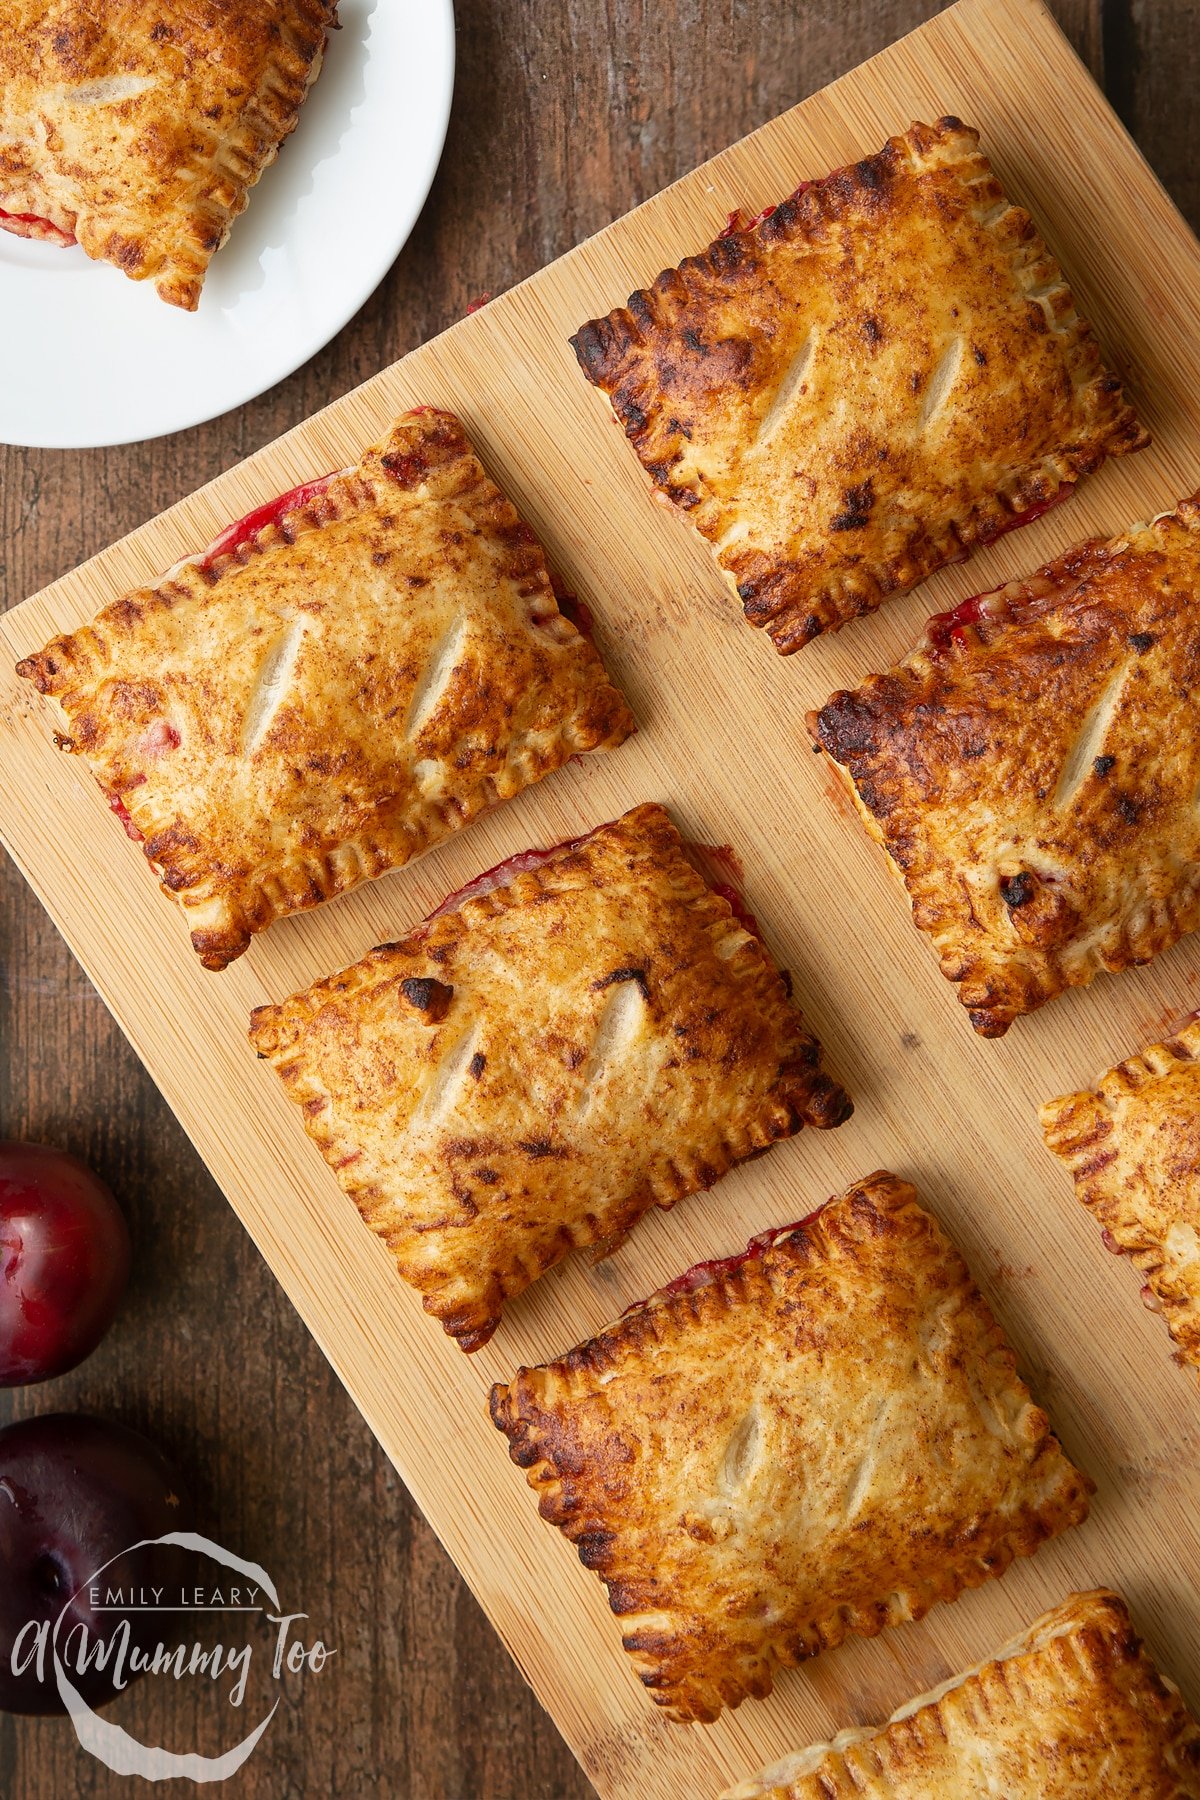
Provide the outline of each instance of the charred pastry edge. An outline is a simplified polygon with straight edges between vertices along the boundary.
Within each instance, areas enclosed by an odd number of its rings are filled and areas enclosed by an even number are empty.
[[[762,249],[807,241],[818,226],[851,212],[864,197],[874,195],[896,167],[951,167],[972,192],[975,211],[985,213],[1004,203],[1005,213],[987,229],[1004,247],[1016,280],[1027,293],[1054,283],[1039,303],[1058,341],[1074,388],[1121,396],[1118,410],[1108,425],[1094,425],[1083,443],[1047,454],[1038,471],[978,497],[970,515],[946,519],[942,541],[936,544],[925,526],[915,526],[904,551],[855,569],[856,593],[827,578],[804,599],[762,597],[763,586],[786,586],[786,560],[761,580],[742,581],[721,560],[716,543],[721,520],[694,519],[720,571],[739,599],[749,624],[766,629],[778,652],[787,655],[875,609],[891,595],[910,591],[938,569],[989,544],[1024,514],[1053,502],[1107,458],[1145,448],[1151,438],[1103,360],[1089,322],[1079,314],[1065,276],[1029,214],[1010,199],[979,146],[980,133],[949,114],[930,126],[915,121],[905,133],[892,136],[880,151],[810,181],[747,226],[722,233],[701,252],[661,271],[650,287],[633,291],[626,304],[584,324],[569,340],[584,376],[604,394],[658,494],[685,512],[707,512],[704,493],[690,483],[676,484],[671,473],[681,451],[682,434],[671,434],[665,456],[648,463],[642,453],[652,415],[621,390],[622,380],[637,369],[637,356],[666,326],[665,312],[671,300],[690,300],[689,275],[724,281]]]
[[[1178,524],[1193,535],[1200,535],[1200,493],[1200,489],[1175,506],[1106,540],[1081,539],[1028,576],[1016,578],[978,597],[995,601],[995,605],[934,649],[925,628],[914,649],[890,670],[868,674],[856,689],[837,689],[820,708],[808,711],[804,720],[815,752],[828,754],[872,839],[883,848],[888,867],[907,895],[916,928],[932,939],[940,959],[943,953],[934,928],[917,919],[918,908],[927,897],[928,882],[912,883],[890,851],[885,829],[862,795],[836,728],[836,710],[862,696],[876,696],[887,685],[903,685],[915,690],[941,666],[965,660],[973,650],[1001,645],[1008,630],[1022,627],[1021,605],[1066,594],[1077,581],[1080,558],[1117,557],[1131,548],[1139,537]],[[1080,971],[1073,972],[1066,954],[1042,952],[1046,965],[1036,991],[1024,1005],[976,1004],[959,997],[978,1036],[989,1039],[1003,1037],[1015,1020],[1035,1011],[1072,988],[1089,985],[1098,973],[1114,968],[1113,962],[1098,955]],[[1116,971],[1151,960],[1165,945],[1142,955],[1131,941],[1115,965]],[[1153,646],[1151,634],[1138,632],[1131,635],[1130,646],[1140,655]],[[970,967],[942,976],[956,985],[970,978]],[[893,697],[889,706],[896,711],[900,701]],[[1183,927],[1170,942],[1186,934]]]
[[[335,473],[322,493],[279,516],[209,563],[204,548],[175,563],[157,583],[126,593],[76,629],[59,635],[17,664],[16,672],[53,703],[69,731],[66,697],[101,680],[112,661],[111,646],[134,636],[144,615],[204,596],[251,563],[312,533],[375,509],[397,487],[413,491],[432,471],[461,463],[491,535],[508,536],[522,557],[522,600],[533,629],[535,612],[538,628],[610,702],[603,725],[586,727],[577,718],[565,717],[554,745],[531,758],[517,781],[501,772],[482,779],[478,804],[467,809],[450,802],[424,808],[403,858],[383,836],[366,834],[303,857],[294,856],[234,896],[195,892],[208,881],[171,886],[171,855],[180,826],[150,816],[145,783],[117,795],[143,836],[143,851],[166,895],[194,917],[209,912],[220,922],[191,926],[192,945],[206,970],[222,971],[276,920],[310,909],[366,881],[407,864],[493,806],[511,798],[580,752],[617,746],[635,729],[632,714],[592,642],[559,610],[542,543],[482,465],[458,417],[442,409],[423,406],[399,416],[351,469]]]
[[[767,1674],[744,1683],[735,1676],[719,1683],[682,1676],[671,1689],[661,1678],[659,1658],[626,1633],[622,1641],[652,1699],[675,1722],[713,1723],[725,1707],[736,1708],[746,1697],[767,1698],[779,1669],[795,1666],[854,1635],[876,1636],[889,1626],[922,1618],[931,1608],[1004,1573],[1014,1558],[1032,1555],[1044,1542],[1086,1519],[1096,1483],[1068,1460],[1044,1410],[1033,1399],[1017,1368],[1015,1353],[957,1247],[920,1203],[911,1183],[881,1169],[857,1181],[798,1226],[784,1226],[760,1257],[737,1257],[710,1282],[674,1294],[663,1289],[552,1363],[518,1369],[508,1383],[494,1383],[487,1404],[492,1423],[508,1438],[509,1454],[538,1498],[539,1516],[562,1531],[586,1568],[593,1570],[610,1590],[610,1608],[619,1617],[635,1608],[622,1604],[621,1573],[612,1550],[620,1532],[596,1532],[588,1523],[590,1511],[577,1485],[554,1461],[553,1431],[522,1411],[526,1402],[537,1413],[556,1414],[595,1393],[596,1385],[620,1369],[623,1352],[655,1358],[704,1325],[705,1318],[773,1296],[777,1263],[815,1267],[853,1251],[856,1240],[890,1233],[938,1245],[981,1325],[980,1357],[1025,1394],[1028,1426],[1064,1455],[1064,1482],[992,1542],[969,1568],[956,1565],[893,1593],[868,1609],[839,1603],[829,1613],[797,1627],[792,1644],[764,1643]],[[531,1376],[550,1377],[544,1396],[528,1391]]]
[[[677,1157],[663,1163],[648,1183],[651,1196],[638,1217],[656,1207],[668,1210],[683,1198],[710,1187],[733,1167],[804,1128],[832,1129],[849,1119],[854,1105],[843,1088],[821,1067],[821,1044],[788,993],[782,973],[765,947],[738,922],[727,900],[715,893],[683,852],[681,835],[664,806],[648,802],[602,825],[509,882],[467,899],[460,908],[418,923],[404,939],[375,948],[357,962],[276,1004],[257,1007],[251,1015],[249,1038],[260,1059],[268,1059],[303,1113],[307,1101],[328,1100],[328,1092],[297,1056],[305,1030],[328,1004],[347,1002],[392,980],[395,962],[420,955],[436,967],[479,926],[508,911],[534,905],[543,894],[570,891],[580,870],[587,873],[589,845],[602,834],[656,831],[678,860],[670,879],[673,902],[690,910],[713,935],[741,939],[722,967],[767,1005],[780,1006],[791,1035],[782,1044],[780,1090],[766,1098],[755,1114],[721,1121],[716,1140],[705,1145],[703,1167]],[[503,1307],[538,1279],[515,1261],[496,1271],[492,1307],[481,1306],[467,1317],[440,1302],[436,1294],[422,1294],[422,1305],[467,1352],[478,1349],[490,1339],[500,1322]],[[597,1240],[578,1227],[565,1227],[571,1241],[565,1253],[593,1246]],[[334,1140],[316,1132],[312,1115],[304,1114],[305,1129],[324,1155]],[[329,1163],[344,1192],[354,1201],[361,1185]],[[654,848],[643,839],[636,848],[652,855]]]

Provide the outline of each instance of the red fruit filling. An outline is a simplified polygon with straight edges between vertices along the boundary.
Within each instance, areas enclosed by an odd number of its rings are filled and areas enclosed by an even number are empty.
[[[584,843],[602,827],[597,827],[594,831],[547,847],[533,848],[519,852],[481,873],[463,886],[446,896],[412,935],[419,936],[438,918],[460,910],[468,900],[483,897],[498,888],[507,885],[522,873],[538,869],[551,859]],[[740,891],[735,886],[710,882],[711,890],[726,899],[739,923],[754,936],[762,938],[756,919],[746,907]],[[740,860],[731,846],[710,846],[684,842],[684,852],[693,852],[724,866],[740,881],[743,873]]]
[[[594,641],[595,625],[594,616],[588,604],[573,592],[569,590],[554,572],[550,570],[550,582],[559,612],[589,641]],[[547,622],[545,615],[532,614],[533,623],[540,625]]]
[[[140,740],[139,749],[142,755],[148,758],[156,758],[177,747],[181,741],[179,731],[165,719],[158,719],[153,722]]]
[[[714,893],[726,900],[739,924],[754,937],[761,940],[761,932],[755,915],[746,907],[743,897],[737,889],[729,884],[710,884]]]
[[[63,247],[75,245],[77,241],[73,233],[65,230],[42,216],[29,213],[13,213],[0,208],[0,229],[8,230],[16,234],[55,243]]]
[[[1122,1247],[1108,1229],[1104,1228],[1100,1234],[1105,1248],[1112,1254],[1118,1256],[1125,1254]]]
[[[448,895],[427,918],[413,935],[418,935],[438,918],[459,911],[469,900],[482,897],[514,880],[519,874],[539,868],[562,851],[569,850],[586,841],[594,833],[589,833],[548,847],[529,849],[515,854],[477,876],[462,887]]]
[[[1051,497],[1019,512],[1013,513],[996,527],[988,531],[981,541],[989,544],[1012,531],[1031,523],[1070,498],[1075,492],[1074,482],[1064,482]]]
[[[579,596],[569,593],[555,593],[560,613],[572,623],[578,632],[589,641],[594,641],[595,625],[594,616],[589,606]]]
[[[744,230],[751,230],[772,216],[778,209],[778,202],[767,206],[754,216],[748,219],[744,218],[740,208],[736,208],[728,214],[726,225],[718,236],[724,238]],[[793,192],[789,199],[797,200],[815,183],[806,180],[801,182]]]
[[[160,718],[151,723],[138,744],[139,753],[146,758],[156,758],[177,747],[181,741],[179,732],[168,720]],[[135,843],[145,844],[145,836],[134,821],[123,799],[101,784],[108,806],[120,821],[127,836]],[[141,785],[148,779],[144,773],[136,776],[126,783],[126,792]]]
[[[761,941],[762,935],[756,916],[747,908],[741,889],[744,873],[740,859],[731,845],[711,845],[689,842],[684,845],[685,851],[692,852],[701,865],[700,870],[714,893],[726,900],[739,924],[753,936]],[[718,869],[725,870],[732,879],[724,882],[711,880],[706,869],[702,865],[706,862],[717,865]]]
[[[715,845],[692,843],[687,846],[722,868],[739,887],[744,881],[744,867],[739,856],[731,845]]]
[[[803,1218],[787,1225],[770,1229],[754,1236],[744,1250],[722,1259],[711,1259],[697,1263],[647,1297],[631,1304],[622,1314],[623,1318],[677,1294],[690,1293],[710,1284],[721,1276],[735,1271],[747,1263],[758,1259],[783,1238],[805,1227],[819,1216],[832,1201],[832,1197]]]
[[[123,801],[116,794],[108,794],[108,805],[121,822],[128,837],[136,843],[144,843],[144,836],[133,820]]]
[[[985,601],[1001,591],[1000,587],[969,597],[953,608],[931,615],[926,622],[925,637],[930,647],[936,650],[945,650],[952,641],[961,645],[965,641],[964,632],[966,627],[978,624],[983,614]]]
[[[235,551],[265,528],[278,523],[287,512],[306,505],[324,493],[340,471],[335,471],[319,479],[297,486],[247,514],[224,529],[195,559],[201,568],[208,568],[220,557]]]
[[[208,568],[221,556],[235,551],[266,527],[278,524],[287,512],[306,506],[326,492],[335,479],[349,471],[338,470],[287,491],[230,524],[194,559],[203,568]],[[424,465],[417,456],[394,456],[384,460],[388,473],[403,484],[423,471]],[[451,417],[441,409],[427,404],[410,409],[414,414],[434,414]]]
[[[969,597],[953,608],[930,616],[926,623],[925,636],[928,646],[935,651],[945,650],[953,642],[960,646],[965,642],[964,629],[978,624],[988,611],[986,603],[1010,584],[1002,583],[997,587]],[[1011,531],[1025,526],[1071,497],[1074,491],[1074,484],[1064,483],[1053,497],[1011,517],[980,541],[989,544]]]

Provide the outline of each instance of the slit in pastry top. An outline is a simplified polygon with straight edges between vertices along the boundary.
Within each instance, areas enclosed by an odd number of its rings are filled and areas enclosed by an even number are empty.
[[[367,1222],[382,1238],[426,1308],[466,1351],[480,1347],[496,1329],[503,1307],[577,1245],[613,1247],[651,1206],[669,1207],[804,1125],[832,1128],[850,1116],[850,1099],[821,1065],[820,1049],[768,952],[698,872],[666,810],[647,804],[554,850],[519,855],[467,887],[395,943],[378,947],[355,966],[253,1016],[251,1037],[300,1107],[306,1129]]]
[[[1200,687],[1200,502],[1196,498],[1111,540],[1080,543],[1029,577],[932,617],[917,648],[896,667],[835,695],[809,719],[815,743],[832,757],[849,782],[869,830],[883,845],[910,898],[914,923],[934,941],[943,970],[982,1036],[999,1036],[1020,1016],[1099,974],[1146,962],[1200,924],[1200,741],[1193,698]]]
[[[78,244],[89,257],[110,263],[133,280],[150,280],[164,302],[195,311],[208,268],[256,183],[298,121],[303,103],[322,66],[328,35],[337,25],[337,0],[212,0],[205,6],[96,5],[87,0],[7,0],[0,42],[0,94],[4,98],[3,155],[0,159],[0,229],[66,246]]]
[[[654,1701],[678,1721],[712,1722],[724,1708],[770,1693],[776,1673],[858,1634],[874,1636],[992,1577],[1086,1515],[1091,1482],[1071,1465],[1015,1369],[1013,1355],[960,1258],[907,1182],[877,1171],[798,1224],[762,1233],[742,1254],[696,1266],[556,1361],[523,1369],[491,1391],[491,1411],[548,1522],[558,1527],[605,1583],[633,1666]]]
[[[591,640],[560,613],[541,546],[479,464],[458,420],[425,407],[403,417],[355,466],[307,483],[255,509],[149,587],[128,595],[18,666],[59,711],[66,745],[83,757],[188,921],[194,948],[207,968],[222,969],[276,918],[316,904],[407,861],[583,751],[614,747],[634,728]]]
[[[790,653],[1047,510],[1107,457],[1138,449],[1149,440],[1076,308],[1062,272],[1028,214],[1008,199],[968,125],[946,118],[891,138],[880,152],[810,183],[745,226],[736,225],[611,312],[582,326],[572,341],[584,374],[603,391],[651,479],[709,543],[752,624],[765,629],[779,652]]]

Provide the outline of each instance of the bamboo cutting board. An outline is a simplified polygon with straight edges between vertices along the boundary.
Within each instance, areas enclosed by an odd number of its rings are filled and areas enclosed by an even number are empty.
[[[0,830],[601,1794],[616,1800],[701,1800],[789,1749],[889,1710],[995,1648],[1072,1587],[1111,1583],[1124,1589],[1158,1658],[1198,1699],[1200,1393],[1171,1359],[1165,1329],[1138,1305],[1136,1278],[1109,1256],[1040,1142],[1034,1107],[1135,1049],[1197,1000],[1200,943],[1185,943],[1152,966],[1061,999],[995,1044],[976,1040],[883,865],[805,739],[804,711],[908,649],[926,613],[1028,569],[1071,541],[1161,511],[1200,482],[1200,249],[1037,0],[965,0],[14,611],[0,623]],[[692,1260],[726,1254],[881,1164],[913,1178],[966,1253],[1071,1453],[1099,1482],[1089,1524],[928,1620],[827,1654],[712,1728],[667,1726],[631,1675],[600,1585],[545,1525],[483,1410],[489,1382],[565,1349]],[[604,658],[629,695],[642,728],[626,748],[570,767],[412,867],[271,932],[224,976],[199,969],[182,927],[81,765],[54,751],[47,711],[10,669],[18,658],[208,541],[223,524],[282,490],[351,461],[399,409],[424,401],[457,410],[492,471],[537,529],[564,578],[594,606]],[[465,1359],[427,1319],[303,1135],[298,1115],[245,1043],[248,1012],[403,932],[449,889],[517,849],[574,835],[646,798],[667,802],[690,837],[738,847],[748,896],[858,1110],[839,1132],[806,1133],[668,1214],[648,1218],[608,1264],[561,1267],[521,1299],[485,1351]],[[1107,467],[1065,508],[786,662],[751,630],[686,523],[655,504],[633,454],[574,365],[568,333],[713,236],[736,205],[753,212],[811,177],[877,148],[890,132],[950,111],[977,125],[1007,187],[1038,219],[1156,440],[1151,451]]]

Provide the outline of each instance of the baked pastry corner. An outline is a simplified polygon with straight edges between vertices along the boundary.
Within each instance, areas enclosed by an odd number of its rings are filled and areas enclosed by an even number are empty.
[[[1093,1088],[1052,1099],[1039,1110],[1046,1144],[1073,1176],[1077,1198],[1093,1213],[1108,1249],[1128,1255],[1144,1281],[1143,1298],[1161,1313],[1182,1359],[1200,1374],[1200,1023],[1194,1017],[1164,1041],[1153,1044],[1101,1075]]]
[[[721,1800],[980,1800],[987,1794],[1005,1800],[1196,1800],[1200,1795],[1200,1728],[1172,1683],[1159,1674],[1136,1634],[1124,1601],[1109,1589],[1073,1594],[992,1658],[900,1708],[884,1726],[849,1728],[830,1743],[813,1745],[727,1791]]]
[[[195,311],[208,266],[259,178],[297,122],[301,106],[321,67],[327,35],[337,25],[337,0],[209,0],[203,5],[94,4],[84,0],[9,0],[0,41],[0,228],[66,245],[78,243],[90,257],[113,264],[135,280],[150,279],[165,302]]]
[[[1012,1353],[959,1256],[906,1182],[881,1171],[859,1182],[803,1223],[760,1235],[740,1257],[699,1265],[566,1356],[493,1387],[490,1408],[547,1521],[560,1529],[605,1583],[637,1674],[655,1701],[675,1720],[712,1722],[724,1708],[770,1693],[777,1672],[855,1635],[875,1635],[1004,1572],[1012,1560],[1086,1517],[1091,1483],[1070,1463],[1016,1372]]]

